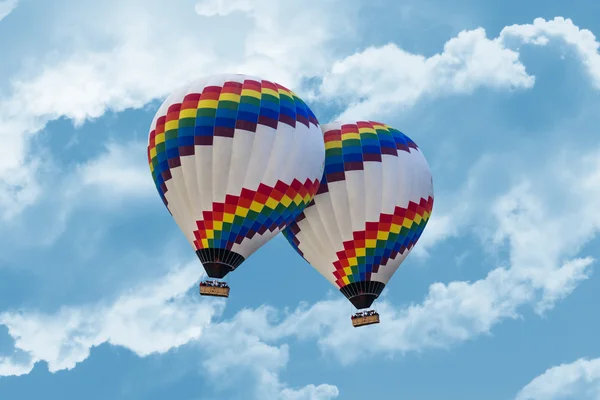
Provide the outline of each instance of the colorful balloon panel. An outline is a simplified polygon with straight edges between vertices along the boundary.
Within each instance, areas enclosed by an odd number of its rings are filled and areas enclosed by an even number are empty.
[[[156,113],[149,132],[148,157],[150,169],[160,197],[204,264],[215,262],[229,264],[232,270],[296,218],[316,193],[323,170],[324,144],[318,121],[306,104],[293,92],[276,83],[245,75],[215,75],[197,81],[176,91],[167,98]]]
[[[428,164],[415,142],[398,130],[381,123],[370,121],[360,121],[349,123],[336,122],[322,126],[326,151],[324,175],[316,196],[309,205],[283,233],[297,252],[333,284],[359,308],[367,308],[380,293],[419,239],[430,217],[433,206],[433,184]]]

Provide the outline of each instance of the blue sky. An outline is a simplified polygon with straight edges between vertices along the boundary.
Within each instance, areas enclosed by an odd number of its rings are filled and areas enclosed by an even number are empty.
[[[0,246],[0,399],[158,399],[197,400],[230,399],[433,399],[463,400],[600,399],[600,360],[597,262],[599,245],[600,147],[598,136],[600,98],[599,5],[595,2],[529,1],[441,1],[277,0],[83,1],[0,0]],[[351,304],[297,255],[280,235],[271,241],[230,277],[233,293],[227,301],[201,298],[196,291],[203,269],[157,195],[146,162],[146,137],[154,113],[168,92],[181,83],[215,72],[239,72],[267,77],[293,89],[307,101],[323,125],[339,117],[378,119],[405,132],[419,144],[432,169],[436,199],[432,219],[414,252],[404,262],[376,304],[382,324],[358,330],[350,327]]]

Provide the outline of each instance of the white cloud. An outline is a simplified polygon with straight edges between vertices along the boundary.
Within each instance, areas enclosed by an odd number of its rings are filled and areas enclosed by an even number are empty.
[[[600,358],[590,360],[588,359],[581,359],[569,364],[563,364],[550,368],[527,384],[516,396],[516,400],[568,400],[572,399],[583,400],[595,400],[600,398]]]
[[[81,165],[75,178],[80,183],[73,189],[84,189],[92,187],[108,198],[133,197],[155,195],[156,191],[150,176],[150,170],[145,157],[146,143],[136,142],[122,144],[110,143],[106,145],[106,152],[102,153],[99,157]]]
[[[5,1],[0,1],[0,21],[6,17],[16,8],[18,4],[18,0],[3,0]]]
[[[453,94],[466,94],[483,87],[508,90],[532,88],[536,77],[529,75],[519,59],[519,51],[509,48],[510,40],[537,45],[546,45],[552,41],[560,40],[573,49],[587,70],[596,88],[600,90],[600,56],[598,49],[600,45],[591,31],[579,28],[569,19],[557,17],[552,20],[536,18],[533,24],[512,25],[505,27],[497,38],[489,39],[482,28],[461,32],[445,44],[443,52],[429,57],[410,53],[391,43],[381,47],[371,47],[334,63],[331,69],[324,77],[318,97],[328,101],[340,100],[351,103],[337,119],[377,118],[411,106],[422,98]]]
[[[501,32],[499,37],[503,42],[514,38],[523,42],[536,45],[543,46],[547,45],[552,40],[561,40],[570,47],[574,49],[591,78],[594,85],[597,89],[600,89],[600,56],[598,49],[600,45],[591,31],[587,29],[582,29],[575,25],[570,18],[557,17],[548,21],[541,18],[536,18],[532,24],[515,25],[507,26]]]
[[[241,72],[265,76],[302,92],[301,82],[305,78],[323,76],[320,98],[332,101],[351,102],[343,116],[376,118],[382,113],[410,106],[424,96],[455,93],[468,93],[480,87],[503,89],[530,88],[535,81],[518,59],[519,53],[504,46],[504,37],[520,35],[535,43],[543,43],[537,38],[560,24],[555,21],[508,27],[498,39],[487,39],[482,28],[463,32],[446,43],[443,52],[428,58],[402,50],[394,44],[369,49],[336,62],[336,41],[352,30],[354,18],[360,18],[356,4],[311,0],[309,4],[299,1],[275,4],[270,0],[251,2],[243,0],[232,1],[206,0],[187,7],[164,7],[154,3],[128,2],[69,4],[69,15],[82,15],[81,19],[69,20],[70,37],[77,39],[59,51],[39,55],[28,67],[8,77],[11,86],[7,96],[0,99],[0,134],[3,144],[0,155],[0,215],[13,216],[36,201],[42,192],[38,182],[42,160],[29,160],[29,140],[50,121],[63,117],[70,119],[76,124],[102,116],[107,110],[118,111],[141,107],[153,99],[164,97],[176,86],[204,74],[216,72]],[[561,26],[576,32],[563,35],[569,43],[577,45],[583,61],[595,72],[597,63],[596,42],[588,31],[580,30],[567,20]],[[66,16],[57,4],[55,19],[57,27]],[[50,28],[39,41],[50,40],[57,34]],[[164,24],[164,20],[177,20],[178,24]]]
[[[418,244],[411,253],[414,257],[427,258],[429,255],[429,250],[438,243],[452,237],[460,236],[467,228],[471,222],[469,217],[472,213],[472,209],[480,204],[474,204],[473,199],[477,190],[475,176],[470,176],[464,184],[454,193],[444,193],[435,195],[435,199],[434,210],[425,230],[419,239]],[[468,202],[464,199],[471,199]]]
[[[154,99],[165,96],[176,87],[202,75],[217,72],[242,72],[266,77],[294,88],[304,76],[312,76],[322,69],[328,54],[323,49],[332,32],[327,10],[335,5],[314,0],[310,6],[299,0],[276,8],[270,2],[257,4],[261,19],[230,16],[207,18],[196,14],[193,7],[168,7],[148,2],[70,3],[68,16],[82,14],[82,21],[69,20],[70,37],[75,38],[68,51],[39,55],[34,69],[28,68],[9,77],[11,88],[8,96],[0,99],[0,135],[3,145],[0,151],[0,214],[12,216],[34,202],[41,193],[37,180],[37,165],[28,160],[29,140],[50,121],[64,116],[80,126],[86,120],[100,117],[108,110],[119,112],[129,108],[139,108]],[[297,35],[298,30],[310,23],[317,23],[317,28],[306,30],[304,35]],[[66,17],[57,5],[56,25]],[[165,24],[164,20],[176,20],[177,24]],[[50,30],[46,34],[52,40],[54,31]],[[343,12],[335,16],[342,22]],[[294,14],[294,20],[285,17]]]
[[[67,229],[68,223],[72,222],[73,215],[83,210],[89,213],[90,208],[100,219],[96,222],[105,221],[94,229],[94,234],[101,236],[111,222],[101,218],[101,213],[122,210],[134,201],[140,211],[146,205],[156,204],[163,208],[152,180],[146,156],[146,142],[133,141],[119,143],[110,141],[93,157],[85,161],[67,166],[55,165],[46,169],[47,176],[43,186],[36,191],[46,191],[43,201],[35,204],[46,210],[44,218],[36,217],[35,211],[23,214],[21,218],[8,220],[0,225],[0,234],[11,235],[22,245],[49,246],[55,243]],[[25,234],[28,238],[26,243],[17,239]],[[0,189],[0,202],[5,193]],[[89,224],[94,218],[88,218]],[[94,250],[88,248],[87,252]],[[11,212],[16,212],[14,207]],[[88,247],[93,244],[88,242]]]
[[[490,244],[507,247],[509,254],[508,264],[492,270],[482,279],[472,282],[433,283],[422,303],[397,308],[385,300],[377,303],[383,323],[364,329],[353,329],[350,324],[347,301],[341,298],[319,302],[311,306],[302,305],[292,312],[283,314],[269,306],[241,310],[232,319],[209,324],[210,318],[221,311],[215,304],[194,301],[183,295],[199,275],[197,263],[179,270],[157,285],[125,295],[109,306],[100,305],[65,308],[52,315],[29,312],[1,314],[0,322],[6,325],[17,349],[30,355],[32,361],[22,366],[2,359],[2,370],[6,373],[26,373],[35,361],[47,360],[52,371],[69,368],[88,357],[90,348],[105,342],[126,347],[143,356],[195,341],[208,354],[203,365],[205,373],[212,377],[227,376],[233,379],[241,371],[251,374],[257,383],[256,392],[276,396],[310,395],[313,386],[297,389],[288,388],[280,381],[279,372],[288,362],[288,345],[280,342],[288,338],[315,339],[324,352],[343,363],[351,363],[370,354],[393,356],[403,352],[446,347],[490,332],[493,326],[508,318],[518,318],[521,307],[531,306],[541,314],[573,290],[580,281],[588,277],[593,259],[577,257],[578,252],[600,229],[600,215],[594,203],[600,193],[600,158],[597,150],[572,159],[568,153],[537,173],[530,169],[530,183],[518,185],[492,202],[492,209],[482,210],[475,204],[472,210],[483,224],[489,214],[494,220]],[[336,388],[321,384],[313,389],[327,398],[335,395]],[[564,226],[570,226],[569,235],[562,235]],[[214,355],[210,350],[218,344],[219,352]],[[543,186],[551,180],[552,187]],[[570,223],[575,220],[580,222],[575,226]]]
[[[338,2],[337,0],[326,2],[316,0],[302,1],[275,2],[271,0],[202,0],[197,3],[195,9],[198,14],[205,17],[218,17],[217,21],[228,21],[222,17],[235,18],[235,12],[242,12],[253,21],[253,29],[240,36],[244,47],[241,52],[243,56],[235,66],[240,70],[252,74],[267,74],[285,85],[292,85],[295,91],[302,92],[297,87],[303,78],[324,74],[332,59],[331,42],[345,33],[343,26],[351,23],[352,13],[357,7],[358,2],[354,1]]]
[[[339,391],[337,387],[329,385],[324,384],[316,386],[311,384],[304,387],[298,390],[295,390],[287,388],[281,391],[281,400],[327,400],[337,398],[339,395]]]
[[[27,363],[8,358],[0,359],[0,374],[17,375],[29,372],[36,361],[46,360],[51,371],[69,369],[89,356],[90,348],[105,343],[127,347],[141,356],[163,352],[194,340],[208,346],[223,334],[231,334],[231,347],[219,356],[222,362],[204,366],[216,376],[241,368],[256,376],[257,391],[286,398],[335,398],[338,394],[336,386],[323,385],[292,389],[280,381],[279,372],[288,363],[288,346],[268,344],[292,336],[316,338],[321,347],[346,363],[364,355],[359,351],[347,353],[348,345],[369,353],[386,354],[446,346],[486,333],[502,319],[518,317],[519,308],[532,303],[540,313],[571,292],[589,274],[592,258],[575,258],[583,243],[597,231],[600,221],[591,199],[600,197],[600,167],[596,152],[570,168],[547,171],[560,186],[550,197],[538,184],[545,179],[531,178],[494,202],[494,246],[509,246],[510,258],[508,267],[494,269],[484,278],[474,282],[434,283],[422,303],[399,308],[384,301],[378,304],[384,323],[371,329],[352,330],[345,300],[325,301],[310,307],[303,306],[278,321],[277,313],[269,307],[239,312],[233,320],[208,325],[212,317],[220,314],[220,303],[199,302],[183,295],[199,275],[198,262],[174,272],[166,282],[127,294],[112,304],[63,308],[55,314],[28,312],[1,314],[0,323],[7,325],[18,349],[30,355]],[[274,33],[292,35],[277,18],[285,10],[269,11],[265,3],[230,3],[229,10],[217,1],[195,8],[202,15],[216,15],[239,22],[247,42],[226,55],[221,45],[232,39],[206,44],[206,36],[224,21],[205,18],[205,30],[193,30],[188,37],[178,30],[154,33],[156,15],[151,7],[141,7],[142,14],[135,24],[115,33],[116,46],[107,51],[89,51],[57,60],[30,77],[14,79],[12,97],[0,101],[2,134],[14,140],[3,148],[7,156],[0,168],[0,180],[12,187],[0,200],[0,210],[22,195],[21,206],[36,199],[34,176],[21,166],[36,167],[26,159],[27,145],[16,132],[32,134],[50,120],[64,115],[78,123],[100,116],[108,109],[119,111],[129,107],[140,107],[152,98],[163,96],[175,83],[212,69],[221,58],[233,55],[230,67],[239,62],[253,72],[273,70],[272,74],[295,84],[296,77],[318,73],[323,63],[310,66],[284,52],[288,43],[290,51],[320,52],[329,33],[316,31],[316,45],[292,41],[264,50]],[[351,72],[365,79],[360,104],[364,111],[389,101],[394,105],[410,105],[424,95],[439,91],[467,93],[477,87],[528,88],[534,83],[518,60],[518,53],[503,47],[500,39],[488,40],[481,29],[462,33],[447,43],[443,53],[427,58],[410,54],[392,45],[358,54],[336,63],[322,85],[326,96],[350,98],[354,92],[341,90],[341,76]],[[78,170],[83,183],[129,195],[152,190],[147,169],[144,173],[126,157],[138,144],[121,147],[110,144],[107,153]],[[431,226],[430,240],[423,236],[424,249],[441,238],[456,234],[455,215],[449,209]],[[402,61],[395,70],[402,77],[400,86],[389,87],[397,77],[380,68],[376,56]],[[560,232],[574,220],[582,221],[564,237]],[[264,26],[258,23],[255,10],[266,11]],[[369,347],[356,346],[368,336],[376,337]],[[251,23],[244,19],[235,10],[251,14]],[[379,96],[382,89],[390,90],[389,97]],[[273,59],[282,55],[280,65]],[[161,43],[176,43],[164,48]]]
[[[123,294],[111,304],[99,304],[65,307],[50,315],[33,311],[7,312],[0,314],[0,324],[7,326],[9,335],[14,339],[15,357],[0,357],[0,376],[14,376],[29,374],[37,361],[46,361],[50,372],[71,369],[89,357],[91,348],[105,343],[126,348],[141,357],[165,353],[177,347],[196,342],[199,351],[206,353],[202,366],[202,374],[211,377],[219,390],[221,384],[229,385],[238,377],[248,374],[255,383],[255,398],[270,400],[298,400],[309,399],[328,400],[336,398],[339,394],[337,387],[329,384],[309,385],[299,388],[290,387],[280,380],[279,373],[287,365],[289,358],[288,345],[273,346],[262,341],[260,337],[243,328],[255,318],[252,311],[241,311],[232,321],[214,322],[213,319],[221,314],[225,303],[221,300],[201,298],[197,293],[190,296],[188,292],[203,274],[199,262],[193,261],[154,282]]]
[[[255,399],[280,399],[284,400],[319,399],[326,400],[336,398],[339,394],[337,387],[329,384],[310,385],[297,389],[289,387],[279,379],[279,372],[289,363],[289,348],[287,344],[278,345],[271,345],[265,342],[263,338],[254,331],[253,327],[255,323],[261,324],[265,323],[265,312],[267,308],[240,311],[232,320],[212,324],[198,344],[203,347],[208,347],[207,356],[203,363],[203,372],[215,382],[219,381],[219,377],[228,376],[227,381],[219,384],[226,385],[235,385],[236,379],[242,372],[250,374],[255,382]],[[213,352],[208,349],[217,347],[218,351]]]
[[[204,16],[225,16],[237,11],[246,12],[251,12],[255,9],[255,5],[258,3],[264,4],[265,2],[260,2],[244,0],[234,0],[230,1],[214,0],[204,0],[206,1],[201,1],[196,4],[195,9],[198,14]]]
[[[30,372],[36,362],[46,361],[51,372],[72,368],[89,356],[90,349],[103,343],[126,347],[141,356],[164,353],[172,349],[199,338],[214,316],[219,315],[223,307],[223,302],[199,302],[196,297],[185,296],[191,285],[202,276],[200,263],[193,262],[174,271],[157,282],[124,294],[112,304],[100,304],[78,307],[64,307],[54,314],[44,314],[36,312],[6,312],[0,315],[0,324],[7,326],[9,335],[15,340],[15,349],[30,355],[27,362],[15,362],[5,357],[0,363],[1,371],[6,375],[20,375]]]
[[[483,242],[487,245],[506,247],[509,255],[506,265],[492,270],[483,278],[473,282],[458,281],[432,284],[423,302],[399,308],[386,301],[378,302],[377,308],[382,317],[382,324],[365,329],[351,330],[346,300],[323,301],[311,306],[302,306],[289,315],[280,316],[275,309],[266,309],[244,316],[244,320],[253,321],[244,328],[265,340],[277,340],[285,337],[314,338],[325,352],[344,363],[352,363],[368,354],[391,356],[409,351],[421,351],[428,348],[444,348],[483,334],[489,334],[493,326],[506,319],[520,318],[520,309],[531,305],[537,313],[543,313],[574,290],[577,284],[588,277],[594,260],[590,257],[577,257],[578,252],[600,230],[600,217],[596,205],[600,187],[600,172],[599,151],[578,155],[579,160],[566,153],[562,160],[553,159],[537,173],[531,169],[528,183],[519,184],[495,200],[485,199],[467,206],[479,229],[492,218],[492,243]],[[550,189],[543,185],[551,181]],[[571,221],[580,221],[575,227]],[[566,225],[570,234],[564,234]],[[369,346],[360,345],[367,342]]]
[[[463,31],[446,43],[443,52],[429,57],[410,53],[391,43],[381,47],[371,47],[334,63],[330,72],[325,75],[320,90],[320,96],[325,99],[341,99],[350,101],[350,106],[337,118],[346,119],[376,118],[402,108],[410,107],[424,96],[434,96],[442,94],[469,93],[480,87],[507,89],[531,88],[534,83],[534,77],[527,74],[524,66],[519,60],[519,54],[515,51],[504,47],[500,41],[486,38],[485,29],[479,28],[471,31]]]

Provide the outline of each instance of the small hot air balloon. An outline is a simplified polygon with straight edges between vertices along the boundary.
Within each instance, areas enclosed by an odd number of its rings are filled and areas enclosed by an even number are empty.
[[[291,223],[312,199],[318,189],[323,170],[325,148],[321,130],[315,115],[298,96],[281,85],[254,77],[236,74],[232,75],[215,75],[197,80],[173,93],[162,103],[152,122],[149,134],[148,159],[152,176],[162,200],[198,256],[210,278],[221,279],[235,269],[260,247]],[[230,289],[225,282],[210,280],[199,285],[201,294],[227,297]]]
[[[387,283],[419,239],[431,215],[433,204],[433,186],[431,173],[426,160],[414,141],[399,131],[385,124],[369,121],[348,122],[334,122],[322,126],[326,150],[324,174],[317,194],[309,205],[283,233],[295,250],[322,275],[341,291],[357,309],[368,309],[383,290]],[[379,315],[373,311],[362,311],[352,316],[353,326],[360,326],[379,322]]]

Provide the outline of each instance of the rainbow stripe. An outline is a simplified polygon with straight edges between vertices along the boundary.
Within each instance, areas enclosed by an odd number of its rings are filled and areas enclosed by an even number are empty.
[[[337,286],[341,288],[352,283],[370,281],[372,273],[379,273],[379,268],[412,248],[420,237],[431,215],[434,199],[431,195],[416,202],[410,201],[405,208],[396,206],[392,214],[381,214],[378,221],[366,222],[364,230],[352,232],[353,239],[343,243],[343,248],[336,252],[337,260],[333,262],[333,274]],[[382,162],[383,155],[397,156],[402,152],[410,152],[418,149],[417,145],[408,136],[388,125],[372,121],[361,121],[354,123],[341,125],[339,129],[325,130],[324,137],[326,151],[325,170],[315,199],[309,203],[306,210],[316,205],[319,195],[329,192],[328,183],[346,180],[346,171],[364,170],[364,164],[370,162]],[[299,223],[307,217],[304,210],[282,233],[298,254],[305,258],[298,235],[301,231]]]
[[[240,196],[227,195],[225,203],[213,203],[213,210],[203,212],[203,221],[197,221],[197,229],[194,233],[196,250],[207,248],[222,248],[230,250],[234,243],[240,243],[245,238],[251,239],[256,233],[263,234],[268,230],[272,232],[278,228],[282,229],[297,217],[311,200],[320,184],[318,180],[313,181],[307,180],[304,184],[295,179],[290,186],[280,181],[274,188],[261,184],[257,191],[243,189]]]
[[[147,155],[150,168],[155,184],[163,202],[168,205],[165,195],[167,188],[165,183],[172,178],[170,170],[181,165],[180,157],[194,155],[196,146],[212,146],[214,136],[233,138],[236,130],[256,132],[257,126],[261,125],[276,129],[280,123],[295,127],[298,123],[307,126],[311,124],[318,127],[318,122],[314,114],[298,96],[288,89],[278,84],[263,80],[259,81],[246,79],[243,83],[232,81],[225,82],[222,86],[206,86],[201,93],[191,93],[185,96],[182,102],[171,105],[165,115],[157,118],[156,127],[150,133]]]
[[[201,93],[188,93],[181,103],[172,104],[164,115],[160,116],[150,134],[147,152],[149,166],[157,189],[164,204],[168,207],[166,182],[172,179],[171,170],[181,166],[181,157],[194,156],[197,146],[212,146],[214,137],[234,138],[237,130],[255,132],[260,125],[277,130],[281,123],[295,128],[298,124],[319,127],[316,117],[301,99],[290,90],[276,83],[247,79],[242,82],[228,81],[221,86],[206,86]],[[234,243],[240,243],[245,237],[252,238],[255,234],[282,228],[295,219],[316,193],[320,181],[307,179],[304,183],[295,179],[290,185],[279,180],[273,188],[263,184],[255,191],[244,188],[239,196],[227,195],[224,203],[213,203],[212,210],[203,212],[203,220],[196,221],[197,229],[194,233],[196,249],[211,248],[231,249]]]
[[[396,207],[393,214],[381,214],[379,221],[375,222],[367,222],[363,231],[353,232],[353,239],[343,243],[344,249],[336,252],[338,260],[333,263],[335,270],[333,274],[336,279],[336,284],[341,288],[351,283],[358,282],[370,281],[372,272],[377,273],[380,266],[385,265],[390,260],[412,248],[419,239],[430,217],[433,207],[433,196],[426,199],[421,199],[420,203],[410,202],[407,208]],[[283,231],[283,234],[298,254],[304,258],[304,254],[299,248],[300,243],[296,235],[301,231],[297,223],[305,219],[304,211],[297,217],[296,222]]]
[[[338,260],[334,262],[335,270],[333,274],[339,287],[355,282],[370,281],[372,272],[377,273],[381,265],[385,265],[390,260],[410,249],[414,246],[420,237],[430,217],[433,206],[433,197],[426,199],[421,199],[419,203],[409,202],[407,208],[396,207],[393,214],[381,214],[379,222],[367,222],[365,230],[353,233],[353,240],[343,242],[344,249],[337,252]]]
[[[409,138],[400,131],[382,123],[361,121],[354,124],[343,124],[340,129],[335,129],[325,132],[324,137],[326,152],[326,158],[323,184],[318,193],[327,192],[327,182],[332,182],[345,180],[345,171],[364,170],[364,162],[381,162],[383,154],[397,155],[399,151],[410,152],[410,148],[418,149],[417,145]]]

